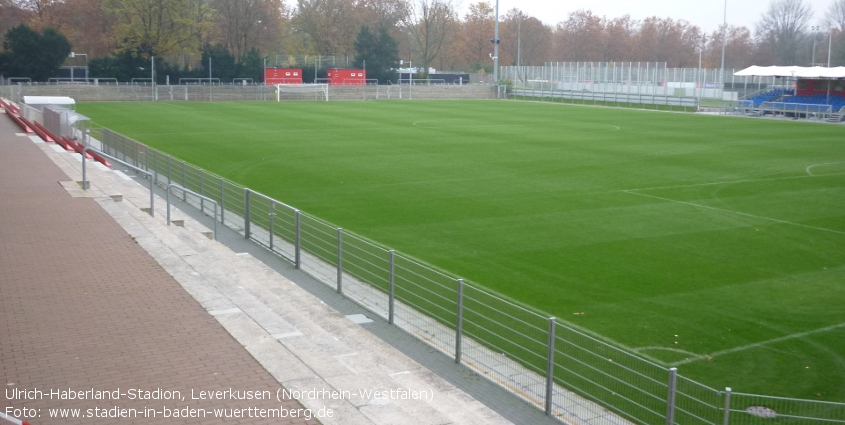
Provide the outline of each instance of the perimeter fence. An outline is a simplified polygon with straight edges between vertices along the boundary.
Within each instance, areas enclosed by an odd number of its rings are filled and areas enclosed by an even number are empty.
[[[275,86],[255,85],[215,85],[211,84],[171,85],[139,85],[135,84],[109,85],[16,85],[0,86],[0,95],[21,104],[22,96],[64,96],[71,97],[78,102],[89,101],[126,101],[139,102],[162,101],[170,102],[191,101],[276,101]],[[490,85],[397,85],[328,86],[330,100],[367,100],[454,99],[496,99],[496,86]],[[287,100],[314,100],[314,96],[304,96]],[[303,87],[310,86],[304,83]]]
[[[666,109],[685,108],[728,108],[737,100],[744,99],[773,88],[791,84],[790,80],[777,77],[734,77],[735,69],[671,68],[660,62],[549,62],[542,66],[505,66],[501,68],[501,79],[511,87],[511,96],[572,103],[583,103],[648,108],[655,105],[664,105]]]
[[[175,183],[216,201],[221,208],[219,222],[266,248],[372,312],[409,333],[561,421],[570,424],[716,425],[845,424],[845,404],[789,399],[734,393],[713,389],[677,374],[677,369],[662,366],[621,349],[567,323],[493,293],[478,284],[450,274],[288,205],[105,128],[98,132],[102,151],[152,173],[155,184],[163,188]],[[181,199],[211,217],[213,208],[204,200],[174,189]]]

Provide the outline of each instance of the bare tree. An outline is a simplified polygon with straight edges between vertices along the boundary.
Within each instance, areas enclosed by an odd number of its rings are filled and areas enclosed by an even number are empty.
[[[454,31],[458,20],[454,5],[452,0],[415,0],[411,10],[404,22],[404,26],[410,37],[411,48],[414,53],[414,57],[418,60],[426,75],[430,66],[442,51],[444,44]]]
[[[729,25],[727,29],[725,64],[726,69],[739,69],[754,65],[754,43],[751,36],[751,32],[747,27]],[[704,57],[704,68],[719,68],[721,63],[721,49],[723,37],[722,28],[712,32],[708,37]]]
[[[92,58],[104,56],[112,52],[117,44],[112,36],[112,28],[114,24],[113,16],[103,12],[103,0],[66,0],[56,6],[54,23],[57,29],[66,37],[73,47],[74,51],[87,54]]]
[[[514,8],[507,12],[500,27],[501,38],[500,55],[500,64],[527,65],[541,65],[545,63],[552,45],[552,28],[544,24],[536,18],[524,14],[521,10]]]
[[[637,33],[639,26],[639,22],[635,21],[628,14],[622,17],[613,19],[605,23],[606,40],[605,49],[603,57],[604,61],[630,61],[639,59],[634,56],[634,38]]]
[[[206,33],[211,24],[210,19],[211,10],[205,0],[103,0],[103,9],[114,17],[113,36],[119,48],[137,52],[144,55],[165,56],[175,56],[182,53],[189,54],[198,52],[202,42],[202,34]]]
[[[22,9],[12,0],[0,0],[0,44],[4,40],[6,32],[10,29],[25,22],[30,17],[30,13]]]
[[[470,68],[472,64],[485,64],[492,65],[488,54],[493,51],[493,47],[490,41],[494,33],[494,12],[493,5],[484,1],[471,4],[470,9],[460,27],[459,33],[458,51],[460,52],[459,56],[463,61],[462,66],[466,69]],[[472,69],[474,72],[478,69]],[[488,69],[492,70],[492,66]]]
[[[214,5],[217,12],[215,16],[221,42],[234,57],[240,58],[266,40],[275,38],[282,14],[283,4],[281,0],[215,0]]]
[[[555,35],[555,46],[554,55],[556,59],[570,61],[597,61],[601,59],[606,41],[606,37],[603,19],[590,11],[582,9],[571,13],[566,20],[557,24]]]
[[[32,15],[28,23],[31,28],[38,30],[42,30],[45,28],[54,26],[53,17],[54,19],[56,8],[61,2],[57,0],[12,0],[11,3],[20,9],[31,13]]]
[[[293,24],[300,33],[306,36],[306,44],[312,52],[324,55],[349,54],[354,52],[353,45],[361,25],[360,19],[356,15],[357,11],[353,0],[297,0],[297,9],[293,18]]]
[[[845,0],[838,0],[830,5],[825,15],[825,26],[829,28],[837,28],[841,30],[845,29]]]
[[[813,15],[812,8],[802,0],[772,0],[767,11],[763,15],[756,28],[756,32],[758,47],[766,53],[775,62],[780,65],[793,65],[799,62],[799,51],[805,36],[805,28]]]
[[[362,9],[364,24],[375,29],[384,28],[390,31],[395,29],[407,16],[409,12],[410,6],[406,0],[360,0],[358,4],[358,8]],[[392,36],[399,34],[391,34]]]

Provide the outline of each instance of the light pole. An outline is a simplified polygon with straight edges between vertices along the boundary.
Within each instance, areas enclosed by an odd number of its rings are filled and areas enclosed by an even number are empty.
[[[74,58],[77,56],[85,56],[86,63],[85,68],[85,79],[87,85],[88,83],[89,70],[88,63],[88,55],[86,54],[77,53],[73,52],[70,52],[69,56],[70,58]],[[71,67],[71,79],[73,82],[73,67]]]
[[[817,32],[820,30],[820,26],[811,26],[811,31],[813,35],[813,48],[812,53],[811,66],[815,66],[815,60]]]
[[[494,84],[498,84],[498,49],[500,40],[499,39],[499,0],[496,1],[495,17],[495,21],[494,38],[490,41],[493,43],[494,47],[493,59],[494,63]]]
[[[704,48],[706,44],[706,36],[702,36],[701,44],[702,45],[698,46],[699,58],[698,72],[697,79],[699,82],[698,84],[700,85],[698,93],[699,95],[699,104],[703,93],[704,83],[701,79],[702,60],[702,56]]]
[[[719,79],[722,101],[724,97],[724,79],[725,57],[727,30],[726,13],[727,15],[727,0],[725,0],[724,5],[724,11],[722,31],[723,33],[722,42],[721,63]]]
[[[833,28],[829,28],[829,42],[828,57],[827,66],[829,69],[831,62],[831,58],[832,42]]]

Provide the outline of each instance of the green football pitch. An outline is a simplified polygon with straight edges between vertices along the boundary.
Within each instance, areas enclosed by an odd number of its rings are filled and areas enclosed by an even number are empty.
[[[842,125],[505,101],[387,101],[375,102],[205,103],[91,103],[78,105],[78,111],[104,126],[442,269],[481,284],[515,300],[587,330],[664,366],[676,366],[682,375],[718,389],[730,386],[732,391],[837,401],[845,400],[845,129]]]

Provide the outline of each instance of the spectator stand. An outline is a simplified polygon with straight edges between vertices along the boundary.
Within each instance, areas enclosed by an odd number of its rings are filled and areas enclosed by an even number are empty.
[[[765,67],[753,66],[733,74],[737,76],[747,76],[765,78],[780,78],[783,84],[763,93],[758,93],[736,102],[734,109],[737,113],[758,116],[770,115],[794,118],[824,119],[835,122],[841,122],[845,112],[845,67],[817,67],[779,66]]]

